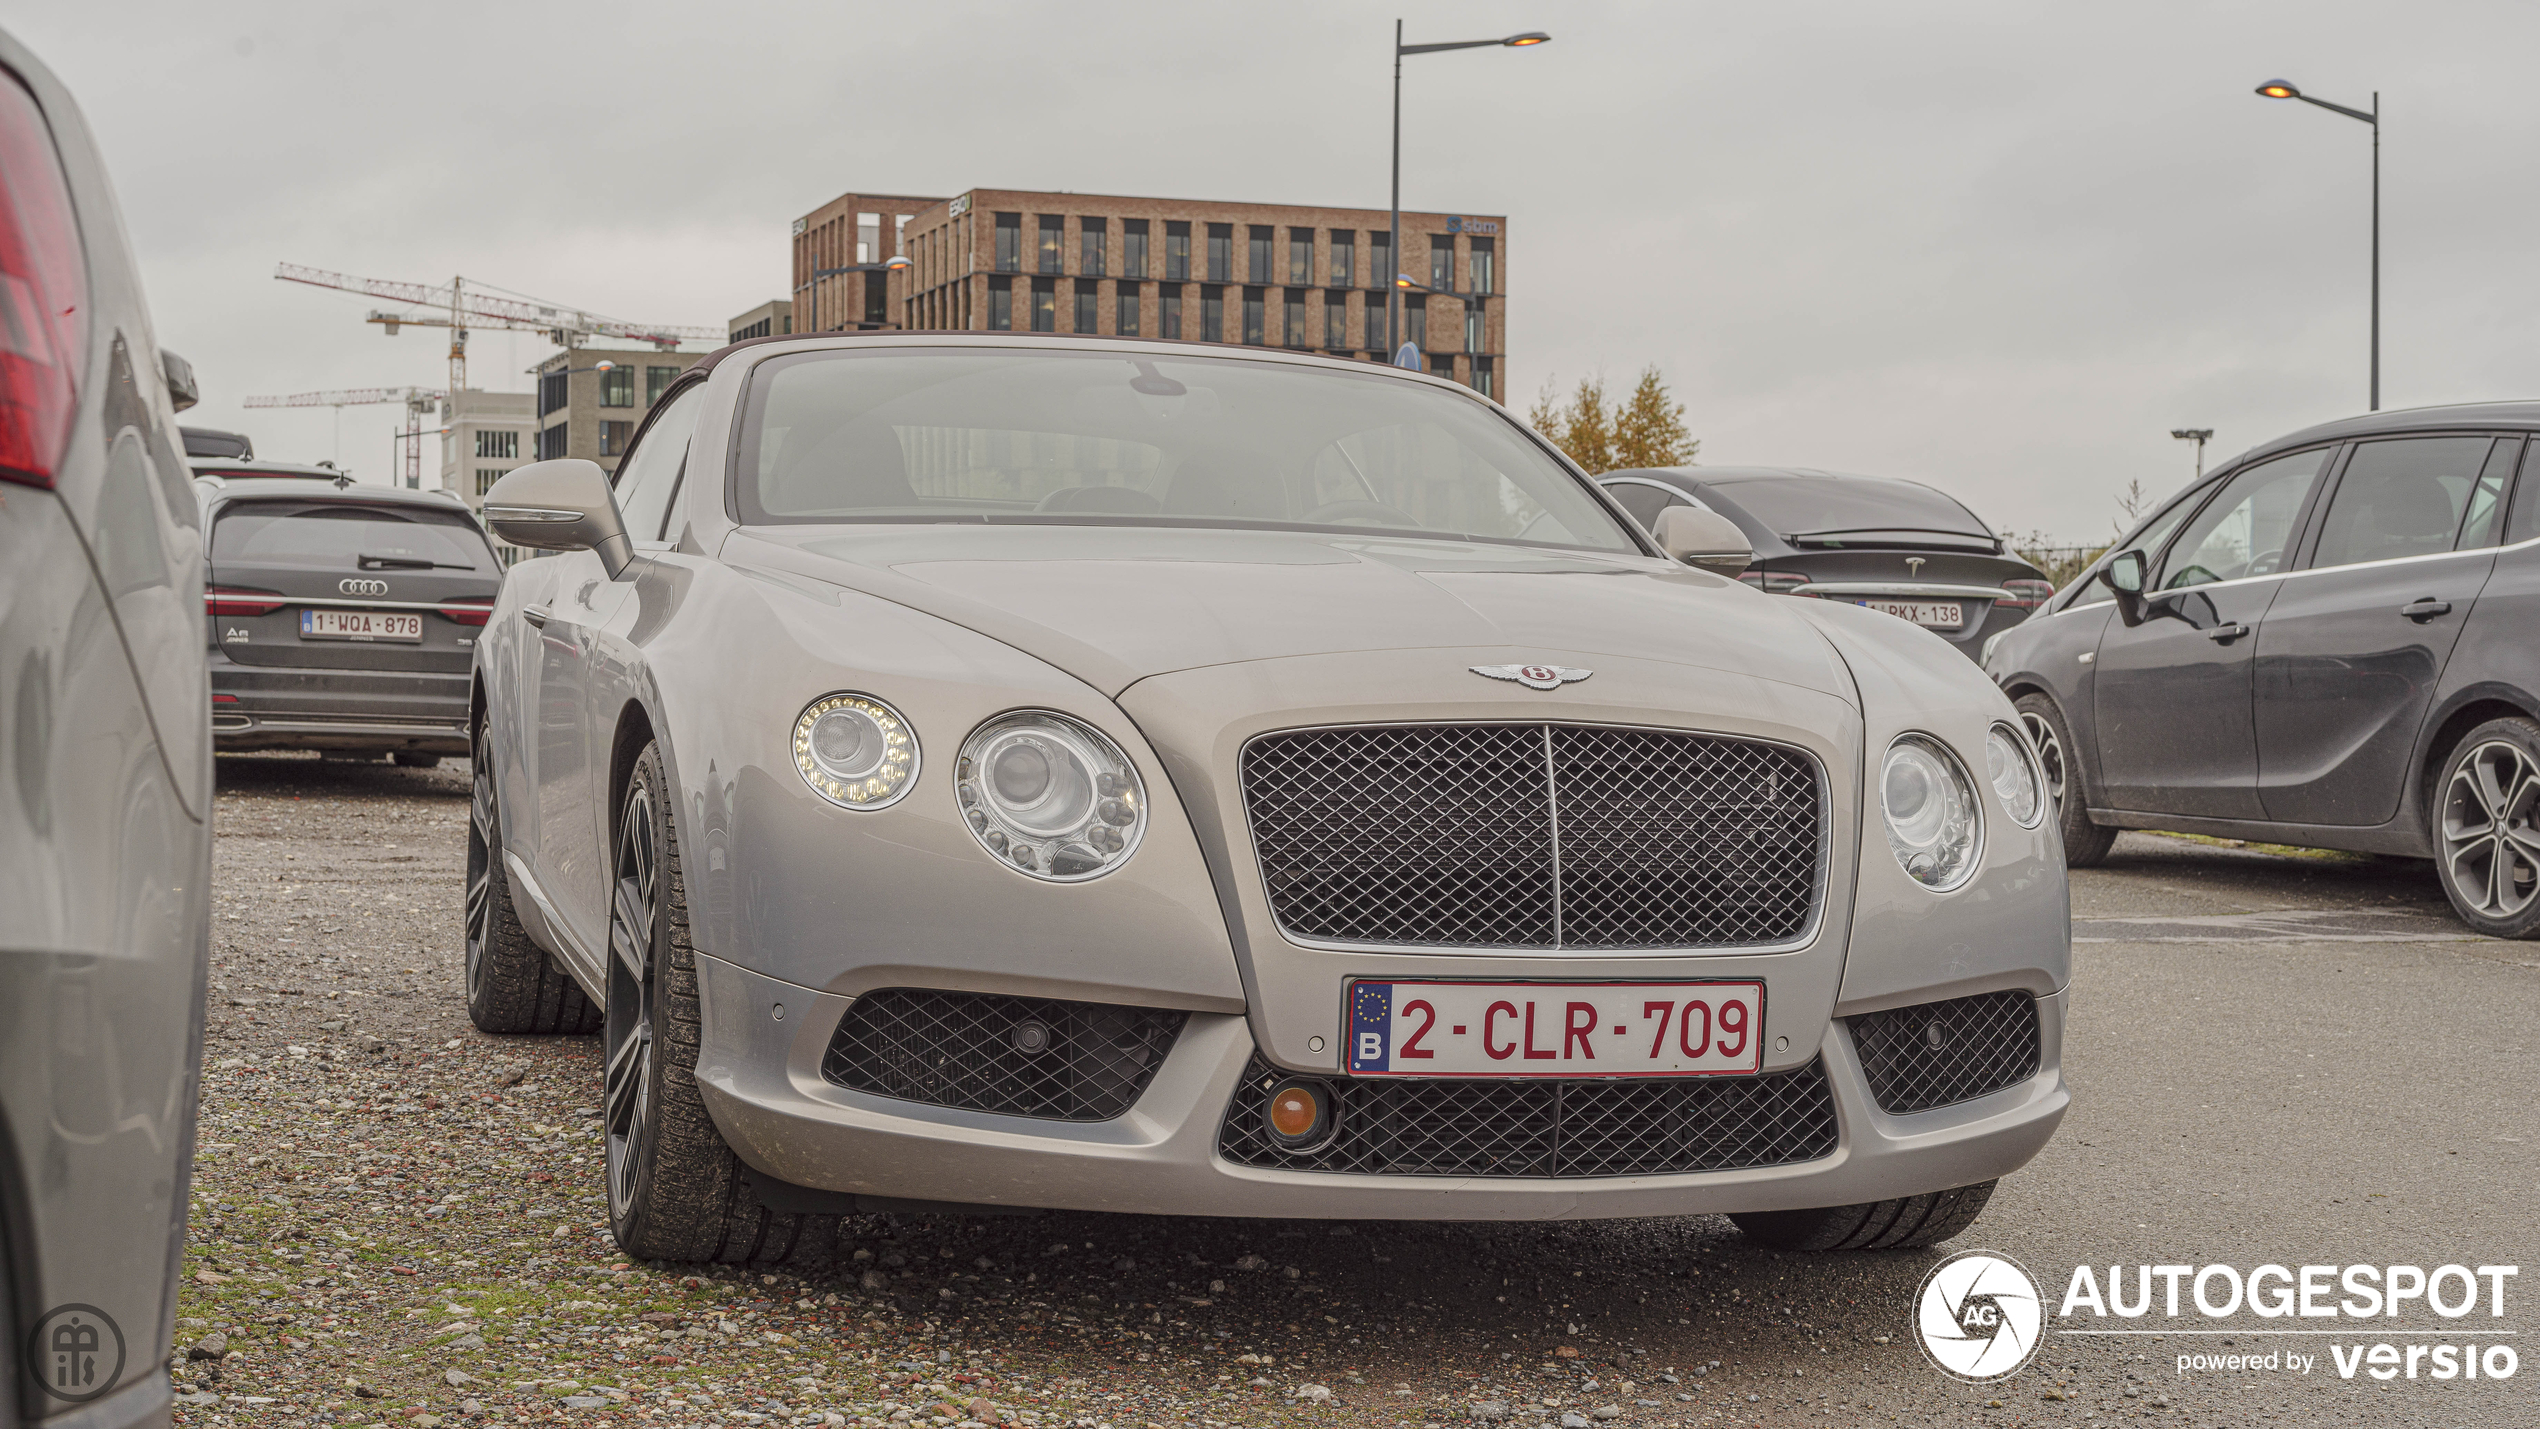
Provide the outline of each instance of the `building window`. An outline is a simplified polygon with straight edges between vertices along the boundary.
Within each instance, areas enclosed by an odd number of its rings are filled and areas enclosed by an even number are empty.
[[[1186,281],[1190,278],[1191,246],[1190,224],[1186,221],[1167,221],[1164,279],[1176,282]]]
[[[1477,294],[1489,294],[1495,291],[1495,239],[1488,237],[1474,237],[1468,240],[1468,264],[1471,274],[1471,291]]]
[[[1081,334],[1098,333],[1097,300],[1097,284],[1091,280],[1080,279],[1074,283],[1074,322],[1072,331]]]
[[[1115,321],[1115,331],[1118,336],[1140,336],[1140,292],[1135,284],[1123,283],[1118,291]]]
[[[1255,283],[1266,283],[1269,278],[1275,276],[1273,256],[1276,234],[1276,227],[1260,225],[1249,226],[1246,279]]]
[[[1037,271],[1044,274],[1056,274],[1062,271],[1064,219],[1061,215],[1043,214],[1038,218]]]
[[[883,256],[880,252],[881,214],[875,213],[864,213],[857,216],[856,225],[856,263],[861,264],[880,262]]]
[[[1224,342],[1224,290],[1217,286],[1202,286],[1202,323],[1201,340],[1207,342]]]
[[[474,432],[474,455],[481,459],[518,459],[518,432],[511,430],[496,431],[480,429]]]
[[[567,424],[561,423],[540,430],[535,457],[540,460],[556,459],[567,455]]]
[[[1472,360],[1472,387],[1477,393],[1496,400],[1495,373],[1495,358],[1488,356],[1474,356]]]
[[[600,457],[609,458],[622,456],[632,439],[635,423],[627,420],[609,420],[600,423]]]
[[[1250,345],[1262,345],[1266,342],[1265,324],[1266,292],[1261,287],[1245,287],[1242,296],[1243,343]]]
[[[1464,351],[1468,353],[1478,353],[1484,350],[1485,315],[1480,303],[1468,303],[1465,308],[1464,321]]]
[[[654,366],[646,367],[646,404],[648,408],[659,401],[662,394],[684,369],[673,366]]]
[[[1329,285],[1336,288],[1354,287],[1355,230],[1331,230],[1329,236],[1330,260]]]
[[[1183,335],[1183,290],[1180,284],[1167,283],[1160,285],[1159,299],[1160,337],[1169,340],[1180,340]]]
[[[1031,330],[1035,332],[1051,332],[1055,330],[1055,281],[1047,278],[1034,278],[1031,287]]]
[[[994,266],[997,272],[1014,272],[1020,269],[1020,248],[1021,214],[1000,212],[995,215]]]
[[[635,406],[635,369],[629,365],[618,365],[598,374],[600,381],[600,407],[627,408]]]
[[[1142,279],[1147,278],[1149,221],[1144,219],[1124,220],[1122,233],[1123,253],[1122,276],[1129,279]]]
[[[992,276],[989,281],[989,301],[988,328],[992,331],[1009,331],[1013,328],[1011,279]]]
[[[1107,219],[1094,217],[1079,218],[1080,238],[1080,255],[1079,274],[1098,278],[1106,274],[1108,229]]]
[[[1289,233],[1289,284],[1304,286],[1312,284],[1314,232],[1311,228],[1290,228]]]
[[[480,499],[484,496],[501,476],[506,473],[506,468],[479,468],[475,470],[476,493]]]
[[[888,314],[887,293],[888,274],[884,272],[863,273],[863,322],[877,326],[886,323]]]
[[[1232,282],[1232,224],[1213,223],[1208,225],[1207,242],[1207,280],[1213,283]]]
[[[1329,350],[1340,350],[1348,347],[1347,332],[1348,318],[1346,293],[1334,289],[1325,294],[1324,345]]]
[[[1377,231],[1369,233],[1370,263],[1368,273],[1369,287],[1381,290],[1391,288],[1398,270],[1391,257],[1391,234],[1387,231]]]
[[[1450,235],[1432,235],[1429,240],[1430,245],[1428,286],[1447,291],[1454,291],[1454,237]]]
[[[564,408],[568,400],[568,376],[562,363],[555,369],[542,374],[539,380],[539,393],[538,414],[543,417]]]
[[[1428,308],[1424,298],[1417,300],[1406,293],[1404,307],[1404,315],[1406,322],[1405,340],[1416,349],[1425,352],[1427,348],[1427,326]]]
[[[1284,292],[1282,341],[1286,347],[1302,348],[1307,346],[1307,307],[1305,291],[1291,287]]]

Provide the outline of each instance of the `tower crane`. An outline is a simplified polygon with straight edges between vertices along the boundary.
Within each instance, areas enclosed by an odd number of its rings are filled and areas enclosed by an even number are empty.
[[[415,387],[382,387],[320,391],[278,396],[247,396],[241,405],[248,408],[333,407],[337,422],[337,456],[340,461],[340,413],[344,406],[404,403],[407,416],[403,434],[405,471],[403,484],[409,488],[420,489],[420,444],[423,416],[446,395],[442,390]]]
[[[593,335],[649,342],[663,351],[675,350],[684,340],[724,340],[725,330],[711,327],[638,324],[607,318],[582,310],[492,290],[457,276],[443,286],[361,277],[284,262],[277,265],[276,279],[388,299],[408,307],[440,310],[430,313],[371,311],[366,318],[394,337],[404,325],[450,328],[449,392],[465,391],[467,331],[472,327],[545,332],[559,347],[572,348]]]

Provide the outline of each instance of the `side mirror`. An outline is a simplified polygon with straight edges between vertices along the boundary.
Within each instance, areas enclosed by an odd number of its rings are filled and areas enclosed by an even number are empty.
[[[2121,620],[2130,627],[2140,624],[2144,617],[2143,589],[2147,578],[2147,560],[2142,550],[2129,550],[2114,556],[2101,567],[2097,577],[2113,591]]]
[[[160,355],[164,381],[174,410],[181,413],[198,404],[200,397],[198,381],[191,363],[175,353],[162,349]]]
[[[1666,555],[1713,573],[1735,578],[1753,562],[1752,549],[1747,537],[1735,523],[1711,510],[1687,506],[1671,506],[1660,513],[1653,532]]]
[[[598,554],[611,580],[617,579],[632,561],[633,552],[605,472],[594,461],[561,457],[525,465],[502,476],[484,496],[483,514],[491,528],[508,543],[527,547],[558,550],[591,549]]]

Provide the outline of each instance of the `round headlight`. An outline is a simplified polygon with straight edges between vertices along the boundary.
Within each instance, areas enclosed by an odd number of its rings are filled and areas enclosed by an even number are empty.
[[[961,750],[956,779],[964,819],[985,849],[1010,866],[1045,881],[1074,882],[1097,877],[1124,862],[1137,846],[1146,821],[1146,797],[1139,774],[1124,752],[1103,734],[1075,719],[1049,712],[1025,711],[998,716],[972,733]]]
[[[913,784],[919,765],[919,748],[912,729],[896,710],[870,697],[852,693],[833,693],[814,701],[799,715],[793,734],[793,758],[803,779],[818,795],[844,808],[875,810],[897,801]]]
[[[2041,783],[2027,740],[2007,726],[1995,725],[1989,731],[1986,744],[1987,777],[2007,813],[2022,827],[2035,828],[2042,817],[2044,806]]]
[[[1955,888],[1974,872],[1979,846],[1980,822],[1973,786],[1958,760],[1940,742],[1917,733],[1899,737],[1888,749],[1881,775],[1881,794],[1887,838],[1898,861],[1910,876],[1936,892]]]

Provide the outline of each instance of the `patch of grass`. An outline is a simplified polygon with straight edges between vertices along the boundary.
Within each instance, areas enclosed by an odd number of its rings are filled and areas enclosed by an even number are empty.
[[[2253,852],[2325,863],[2361,863],[2370,861],[2370,856],[2341,850],[2320,849],[2242,840],[2198,834],[2154,830],[2150,832],[2158,836],[2214,847]]]

